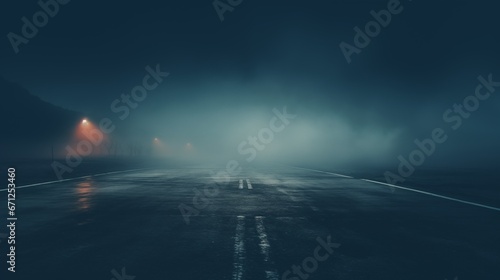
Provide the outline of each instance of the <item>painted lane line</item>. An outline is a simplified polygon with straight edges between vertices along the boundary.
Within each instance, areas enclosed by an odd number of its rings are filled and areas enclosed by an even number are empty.
[[[72,181],[89,178],[91,177],[95,177],[108,175],[122,173],[136,171],[148,169],[149,168],[143,168],[141,169],[134,169],[121,171],[117,171],[104,173],[89,175],[73,178],[64,179],[56,181],[51,181],[38,183],[21,186],[16,186],[16,189],[19,189],[32,187],[45,185],[70,181]],[[0,191],[7,191],[7,189],[0,189]]]
[[[444,199],[461,203],[480,207],[492,210],[500,211],[500,208],[498,208],[490,206],[472,202],[454,198],[441,195],[424,191],[414,189],[395,185],[366,179],[360,179],[364,181],[382,185],[389,186],[395,188],[401,189],[418,193],[427,195]]]
[[[248,189],[253,189],[252,185],[251,184],[249,179],[246,179]]]
[[[234,239],[235,243],[234,244],[234,252],[233,271],[232,275],[234,280],[242,280],[244,272],[244,263],[246,256],[245,245],[244,241],[245,225],[245,216],[237,216],[237,222],[236,231]]]
[[[431,196],[444,199],[461,203],[480,207],[492,210],[499,211],[500,211],[500,208],[490,206],[472,202],[454,198],[441,195],[433,193],[422,191],[410,188],[404,187],[399,186],[382,182],[370,180],[368,179],[358,179],[365,181],[377,184],[379,184],[405,190],[414,192]],[[304,170],[308,170],[318,172],[324,173],[347,178],[353,178],[353,177],[345,175],[333,173],[317,170],[310,169],[298,167],[290,166],[290,167]]]
[[[263,223],[263,218],[265,217],[260,216],[256,216],[255,218],[256,224],[256,228],[258,235],[260,241],[259,246],[261,250],[262,255],[264,256],[264,260],[265,262],[269,262],[269,254],[270,244],[267,238],[267,234]]]
[[[329,172],[317,170],[305,168],[300,167],[290,166],[290,167],[298,169],[300,169],[304,170],[317,172],[322,173],[333,175],[345,178],[349,178],[352,179],[353,177],[346,175],[344,175],[336,173]]]
[[[264,262],[265,262],[272,265],[273,263],[270,259],[270,244],[268,240],[267,235],[263,221],[264,217],[260,216],[256,216],[255,219],[256,224],[256,228],[260,242],[259,241],[259,246],[261,250],[261,254],[262,254],[264,258]],[[265,271],[267,279],[270,280],[277,280],[279,279],[277,271],[274,269],[270,270]]]
[[[243,189],[243,180],[240,179],[239,182],[239,189]]]

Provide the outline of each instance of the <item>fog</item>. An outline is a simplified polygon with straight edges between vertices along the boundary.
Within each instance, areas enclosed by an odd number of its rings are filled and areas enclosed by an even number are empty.
[[[499,103],[494,97],[481,103],[480,108],[472,113],[456,131],[451,128],[452,124],[443,121],[443,113],[457,103],[461,103],[466,96],[474,93],[474,86],[449,94],[436,93],[433,98],[418,99],[411,96],[418,96],[418,92],[410,94],[403,92],[374,91],[371,95],[365,94],[369,89],[361,87],[350,90],[353,94],[346,94],[347,90],[335,85],[322,87],[317,84],[278,78],[258,78],[248,80],[224,77],[191,85],[173,84],[152,95],[134,111],[130,119],[116,125],[135,126],[162,140],[167,150],[164,157],[188,157],[202,161],[223,162],[231,159],[255,163],[271,162],[297,164],[311,164],[337,166],[396,166],[398,154],[406,157],[416,147],[414,140],[431,138],[432,130],[442,128],[448,137],[445,143],[437,145],[435,151],[426,161],[425,167],[473,167],[477,166],[494,167],[498,153],[496,145],[500,135],[493,129],[495,121],[494,116]],[[269,123],[275,116],[273,109],[283,112],[285,106],[287,112],[295,116],[284,130],[273,134],[272,140],[262,150],[256,149],[256,159],[240,152],[237,148],[251,136],[257,136],[262,129],[269,128]],[[186,143],[190,143],[193,149],[188,153],[185,148]],[[249,143],[245,148],[253,147]]]
[[[268,162],[332,166],[378,166],[392,168],[399,164],[398,156],[408,157],[417,147],[414,140],[431,139],[434,129],[442,129],[446,141],[427,151],[423,167],[498,167],[498,111],[500,104],[497,92],[493,92],[466,116],[446,112],[475,94],[479,76],[500,80],[497,70],[499,41],[494,37],[494,9],[484,10],[482,5],[466,3],[442,4],[405,6],[404,12],[392,18],[392,23],[364,49],[348,62],[339,47],[340,41],[352,43],[355,26],[361,26],[371,19],[370,11],[386,8],[388,1],[319,1],[313,5],[304,5],[302,1],[283,1],[271,4],[245,3],[220,22],[211,5],[192,5],[184,2],[135,6],[123,3],[123,13],[114,13],[114,6],[101,4],[92,22],[82,18],[86,10],[77,13],[68,8],[66,24],[59,24],[23,48],[19,56],[5,56],[1,75],[56,107],[39,110],[43,106],[35,101],[30,106],[22,97],[4,104],[4,118],[14,118],[16,132],[4,138],[9,147],[2,152],[10,157],[64,158],[68,153],[66,147],[77,145],[82,138],[75,137],[74,131],[84,117],[97,127],[102,118],[108,118],[116,128],[92,152],[90,157],[120,156],[223,163],[232,159],[253,164]],[[116,112],[112,105],[115,100],[122,106],[122,96],[143,82],[148,67],[170,73],[124,116],[123,111]],[[295,117],[262,148],[241,144],[268,128],[277,111],[285,109]],[[33,120],[62,109],[73,112],[65,115],[49,114],[45,126],[39,123],[33,129]],[[19,95],[9,85],[4,97]],[[126,26],[109,25],[110,13],[114,22],[122,22]],[[85,25],[70,25],[73,16]],[[13,5],[13,11],[23,11],[21,6]]]

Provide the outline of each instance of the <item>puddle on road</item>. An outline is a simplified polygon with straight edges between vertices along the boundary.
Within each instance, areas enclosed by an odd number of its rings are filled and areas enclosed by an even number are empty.
[[[95,182],[91,179],[90,178],[85,181],[78,183],[76,187],[77,203],[77,209],[81,211],[88,211],[92,205],[92,201],[91,200],[96,191],[96,187],[94,186]]]

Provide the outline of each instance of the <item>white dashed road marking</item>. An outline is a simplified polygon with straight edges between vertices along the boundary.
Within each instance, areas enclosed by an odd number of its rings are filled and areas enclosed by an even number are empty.
[[[267,240],[267,235],[263,222],[263,218],[265,217],[260,216],[256,216],[255,218],[256,224],[256,228],[259,238],[260,241],[259,246],[264,257],[264,261],[267,262],[269,261],[269,249],[270,245],[268,239]]]
[[[251,184],[249,179],[246,179],[248,189],[253,189],[252,185]]]
[[[256,224],[256,228],[260,242],[259,241],[259,246],[261,250],[261,254],[263,255],[264,259],[264,261],[268,266],[273,264],[273,263],[270,259],[270,244],[268,240],[266,231],[263,223],[264,217],[260,216],[256,216],[255,218]],[[278,280],[279,278],[276,270],[274,269],[270,269],[272,270],[265,270],[266,275],[267,279],[272,280]]]
[[[234,251],[233,274],[233,280],[239,280],[243,279],[244,271],[244,263],[246,256],[245,245],[244,241],[245,225],[245,216],[237,216],[237,222],[236,231],[234,239]]]
[[[240,179],[239,182],[239,189],[243,189],[243,180]]]

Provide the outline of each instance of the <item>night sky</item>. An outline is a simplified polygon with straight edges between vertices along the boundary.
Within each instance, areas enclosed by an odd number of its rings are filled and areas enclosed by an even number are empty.
[[[500,98],[494,92],[455,132],[443,119],[443,113],[473,93],[478,83],[477,77],[492,74],[494,81],[500,81],[500,48],[498,14],[500,6],[497,1],[401,1],[402,12],[392,15],[391,22],[358,54],[353,55],[349,64],[339,48],[341,41],[353,45],[354,27],[364,28],[373,18],[369,11],[387,9],[388,1],[244,1],[231,12],[225,12],[222,23],[211,1],[69,1],[28,43],[19,45],[19,53],[15,54],[7,36],[11,32],[21,35],[22,17],[31,18],[40,8],[36,1],[10,1],[1,14],[0,75],[24,87],[47,102],[98,118],[108,116],[116,120],[118,115],[109,110],[111,102],[141,83],[146,71],[144,67],[160,65],[162,70],[171,74],[120,125],[136,131],[147,131],[180,143],[190,140],[207,153],[232,147],[228,157],[235,153],[239,142],[258,130],[272,115],[271,109],[285,107],[298,115],[297,120],[275,145],[277,152],[292,158],[305,156],[322,161],[353,158],[397,164],[397,155],[407,154],[414,148],[413,139],[429,137],[433,129],[440,126],[447,131],[450,138],[433,157],[429,165],[497,166],[499,136]]]

